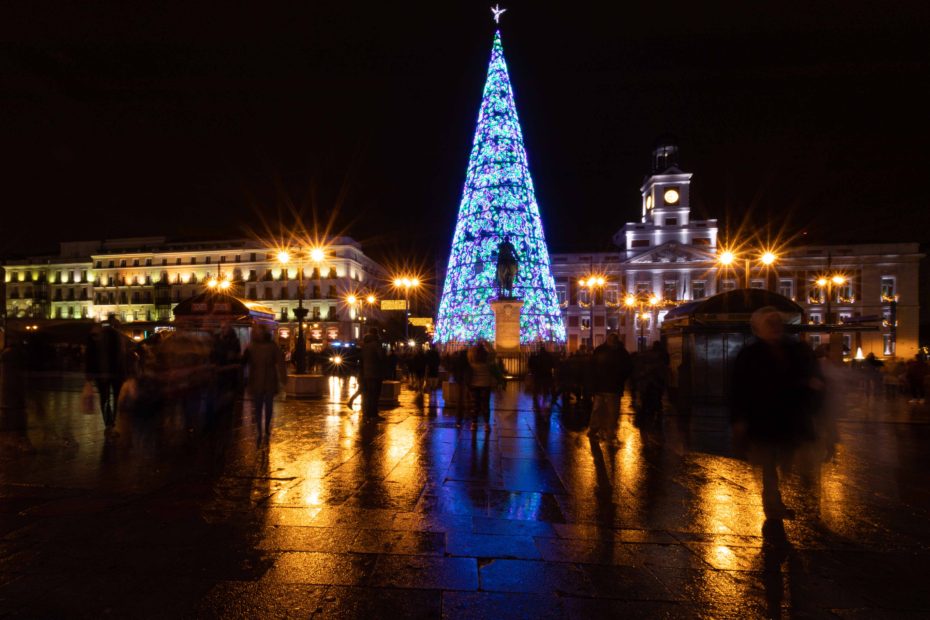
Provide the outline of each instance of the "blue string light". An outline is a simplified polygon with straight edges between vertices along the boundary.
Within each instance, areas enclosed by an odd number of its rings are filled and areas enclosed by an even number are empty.
[[[549,341],[565,342],[565,332],[538,207],[531,177],[499,32],[494,37],[491,58],[451,250],[436,326],[436,339],[440,342],[472,342],[478,339],[494,340],[494,316],[489,302],[496,296],[496,256],[499,243],[507,236],[515,247],[520,267],[514,285],[514,296],[524,301],[521,317],[521,342]]]

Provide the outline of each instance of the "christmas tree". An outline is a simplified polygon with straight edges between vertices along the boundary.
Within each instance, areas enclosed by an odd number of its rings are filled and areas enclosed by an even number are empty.
[[[489,302],[497,296],[496,275],[498,246],[506,236],[515,247],[519,265],[513,294],[524,301],[521,317],[521,342],[549,341],[564,342],[565,334],[547,249],[502,46],[500,32],[496,31],[492,52],[450,255],[436,326],[436,339],[440,342],[472,342],[478,339],[494,340],[494,316]]]

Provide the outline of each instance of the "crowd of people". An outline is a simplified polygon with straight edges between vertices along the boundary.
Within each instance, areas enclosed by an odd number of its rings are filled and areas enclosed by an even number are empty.
[[[779,492],[779,471],[800,463],[810,471],[834,457],[838,438],[837,421],[843,394],[858,385],[868,397],[907,395],[911,404],[924,403],[930,366],[922,353],[907,361],[881,361],[872,354],[848,367],[829,358],[827,345],[812,350],[803,340],[786,335],[780,314],[771,307],[755,311],[751,323],[753,336],[737,355],[730,376],[732,432],[737,450],[761,468],[764,514],[776,521],[793,516]],[[141,416],[154,416],[171,404],[180,406],[187,426],[215,430],[230,421],[243,401],[250,401],[258,442],[267,442],[272,430],[275,400],[288,379],[288,357],[265,326],[254,325],[245,344],[229,324],[213,332],[180,330],[161,333],[138,344],[128,339],[113,325],[95,325],[83,349],[86,382],[82,399],[86,410],[99,409],[108,438],[114,436],[119,411]],[[571,354],[538,346],[509,369],[515,374],[524,374],[534,410],[543,416],[561,410],[563,423],[573,430],[586,430],[591,439],[616,445],[622,396],[629,392],[636,425],[647,431],[659,425],[670,371],[670,357],[661,340],[644,351],[630,353],[616,334],[610,334],[594,349],[583,346]],[[493,392],[504,385],[508,373],[492,345],[484,340],[441,355],[436,347],[391,348],[381,341],[378,329],[371,329],[358,345],[345,347],[334,365],[337,354],[327,350],[316,356],[316,372],[358,377],[358,390],[347,403],[361,397],[361,422],[383,421],[379,408],[384,380],[404,380],[419,399],[444,385],[445,406],[455,410],[456,424],[491,425]],[[2,394],[5,410],[22,407],[24,389],[14,370],[25,363],[21,348],[7,342],[3,352]]]

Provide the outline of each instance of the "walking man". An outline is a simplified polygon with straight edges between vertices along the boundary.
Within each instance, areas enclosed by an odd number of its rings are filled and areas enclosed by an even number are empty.
[[[591,363],[593,375],[592,379],[594,395],[593,405],[588,435],[595,438],[613,441],[616,437],[616,428],[622,394],[627,380],[632,370],[632,359],[615,332],[607,335],[606,341],[594,350]]]
[[[365,421],[374,421],[383,419],[378,412],[378,405],[381,393],[386,364],[386,357],[379,336],[377,328],[371,328],[365,337],[361,351],[361,370],[360,374],[362,386],[362,416]]]
[[[287,380],[287,369],[283,351],[272,341],[270,332],[262,325],[256,325],[253,329],[252,341],[244,355],[248,376],[248,390],[253,402],[253,409],[257,426],[257,439],[269,439],[273,413],[273,402],[276,395]]]
[[[733,433],[737,444],[746,446],[751,461],[762,468],[762,497],[765,516],[769,521],[794,518],[794,512],[784,505],[780,491],[778,469],[789,466],[793,453],[801,442],[814,439],[813,424],[815,403],[822,401],[821,394],[824,384],[819,375],[813,354],[805,344],[785,336],[781,316],[775,308],[765,307],[752,314],[751,323],[755,338],[740,351],[734,364],[732,406]]]

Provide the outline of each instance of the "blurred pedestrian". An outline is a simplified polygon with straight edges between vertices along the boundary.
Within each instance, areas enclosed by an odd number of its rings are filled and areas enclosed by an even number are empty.
[[[377,328],[371,328],[364,338],[361,353],[361,369],[360,373],[362,386],[362,416],[364,421],[372,421],[384,419],[378,412],[378,407],[387,364],[387,360],[379,336]]]
[[[239,339],[233,327],[228,322],[223,324],[213,343],[211,358],[214,368],[214,381],[213,407],[207,413],[208,419],[207,423],[208,429],[215,429],[218,423],[226,422],[231,415],[235,405],[238,395],[241,372],[241,347]]]
[[[461,426],[463,420],[467,402],[467,392],[471,379],[471,369],[468,357],[469,350],[463,348],[452,355],[450,363],[453,382],[455,386],[456,406],[456,425]]]
[[[616,333],[609,333],[604,343],[595,348],[592,357],[591,365],[593,377],[593,389],[594,397],[588,435],[595,438],[610,440],[616,440],[617,421],[620,411],[620,404],[625,385],[632,370],[632,362],[629,354]]]
[[[85,347],[85,372],[87,380],[95,384],[98,391],[101,412],[105,427],[105,432],[108,436],[114,434],[119,394],[126,376],[125,354],[122,337],[112,325],[106,324],[101,326],[95,326],[91,332]]]
[[[478,419],[482,418],[486,427],[489,427],[490,415],[490,403],[491,391],[495,384],[494,374],[491,365],[494,361],[488,348],[484,341],[479,341],[471,347],[468,353],[468,361],[471,374],[469,386],[475,408],[473,425],[477,423]]]
[[[533,408],[538,411],[546,405],[547,395],[551,400],[553,390],[555,363],[555,359],[541,342],[536,350],[531,354],[528,361],[528,368],[530,372],[532,384]]]
[[[639,419],[640,424],[654,422],[663,409],[662,402],[669,375],[669,356],[662,342],[657,340],[649,349],[636,356],[637,368],[637,378],[636,383],[640,398]]]
[[[922,353],[918,353],[913,359],[907,362],[905,374],[911,398],[907,401],[912,404],[918,403],[922,405],[925,401],[925,382],[928,372],[928,365],[925,357]]]
[[[426,364],[426,373],[427,391],[431,392],[439,388],[439,373],[441,362],[440,354],[433,345],[425,352]]]
[[[272,341],[271,334],[264,325],[256,325],[253,329],[251,343],[244,355],[244,364],[248,374],[247,388],[252,400],[259,441],[269,438],[273,414],[273,400],[287,380],[287,368],[283,352],[277,344]]]
[[[823,388],[812,353],[806,345],[785,336],[781,316],[774,307],[764,307],[752,314],[751,323],[755,338],[740,351],[735,362],[732,380],[733,391],[731,405],[734,438],[740,447],[745,446],[752,461],[762,468],[762,501],[766,519],[793,518],[794,514],[783,502],[779,486],[779,467],[788,468],[797,445],[813,437],[813,410],[819,398],[814,395]]]

